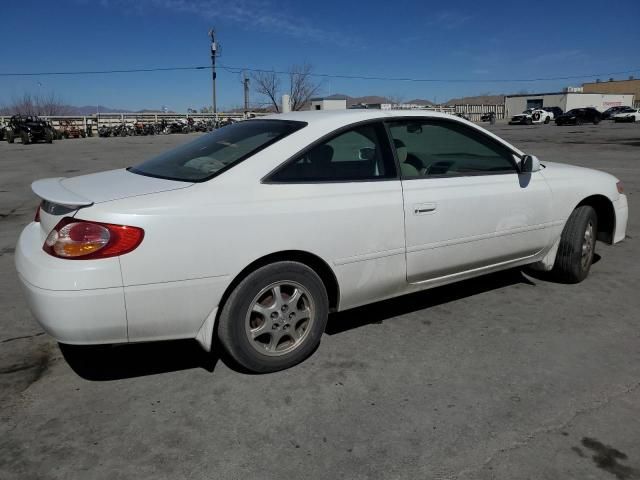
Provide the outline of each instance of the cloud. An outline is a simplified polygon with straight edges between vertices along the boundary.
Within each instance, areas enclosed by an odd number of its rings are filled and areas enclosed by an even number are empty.
[[[359,47],[361,42],[354,37],[339,32],[317,27],[311,24],[309,20],[283,11],[282,5],[271,0],[141,0],[133,3],[126,0],[100,0],[103,6],[113,6],[124,7],[138,14],[142,14],[150,8],[156,10],[160,9],[181,14],[187,14],[213,21],[224,21],[235,24],[247,30],[252,29],[270,33],[277,33],[305,41],[329,43],[343,47]]]
[[[470,15],[461,13],[461,12],[450,10],[445,10],[435,13],[429,25],[438,26],[447,29],[455,29],[460,27],[469,22],[473,17]]]
[[[578,49],[573,49],[571,50],[563,50],[546,53],[531,57],[526,62],[533,65],[560,65],[567,62],[586,61],[589,57],[586,53]]]

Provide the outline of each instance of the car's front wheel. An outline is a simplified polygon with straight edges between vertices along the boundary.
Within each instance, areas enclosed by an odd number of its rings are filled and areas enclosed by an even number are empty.
[[[239,365],[253,372],[263,373],[276,371],[291,367],[306,359],[317,347],[325,328],[328,316],[328,299],[326,289],[320,277],[311,269],[302,263],[286,261],[264,266],[251,273],[238,284],[226,301],[219,317],[218,337],[225,350]]]
[[[580,206],[572,212],[562,232],[553,271],[558,279],[567,283],[579,283],[587,277],[594,258],[597,234],[597,214],[591,206]]]

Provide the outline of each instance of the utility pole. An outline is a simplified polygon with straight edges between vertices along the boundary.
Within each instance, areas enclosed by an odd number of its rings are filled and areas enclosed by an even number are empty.
[[[216,92],[216,58],[218,54],[218,45],[215,40],[215,31],[213,28],[209,30],[209,34],[211,41],[211,51],[212,73],[212,109],[214,115],[217,121],[217,115]]]
[[[245,119],[248,118],[249,108],[249,78],[244,71],[243,75],[244,97],[244,115]]]

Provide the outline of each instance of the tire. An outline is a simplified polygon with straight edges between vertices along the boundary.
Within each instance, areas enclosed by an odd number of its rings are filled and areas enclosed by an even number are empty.
[[[550,122],[550,118],[547,116],[544,121],[544,124],[548,124]]]
[[[528,125],[532,125],[533,122],[531,118],[527,118],[525,122],[527,126]]]
[[[600,123],[600,119],[598,118],[594,118],[593,123],[594,125],[598,125]]]
[[[597,214],[591,206],[580,206],[573,211],[568,220],[561,235],[559,246],[553,269],[553,273],[557,279],[565,283],[579,283],[587,277],[594,258],[597,233]]]
[[[576,126],[581,126],[583,124],[583,120],[580,118],[576,118],[575,122]]]
[[[261,373],[273,372],[291,367],[305,360],[317,347],[324,332],[328,316],[328,299],[326,289],[320,277],[310,268],[300,262],[284,261],[262,267],[251,273],[239,283],[225,302],[219,318],[217,336],[225,350],[237,364],[252,372]],[[296,305],[288,303],[295,288],[298,292]]]
[[[47,143],[53,143],[53,133],[48,131],[47,131],[45,135],[45,139]]]
[[[7,141],[9,143],[14,143],[14,137],[15,139],[13,132],[7,131],[5,135],[6,135]]]
[[[22,132],[20,136],[21,136],[22,143],[25,145],[27,145],[30,143],[29,138],[29,137],[28,133],[24,132]]]

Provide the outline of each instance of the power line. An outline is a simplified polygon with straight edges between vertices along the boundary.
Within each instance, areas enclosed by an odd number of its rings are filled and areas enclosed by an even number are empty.
[[[387,77],[379,76],[353,75],[324,73],[309,73],[308,75],[314,77],[359,80],[437,83],[496,83],[552,81],[602,77],[635,73],[640,72],[640,67],[624,71],[550,77],[499,79],[442,78]],[[175,71],[208,70],[214,67],[206,66],[145,68],[101,70],[73,71],[25,72],[16,72],[0,73],[0,77],[41,76],[90,75],[126,73],[157,72]],[[220,67],[231,73],[239,73],[246,71],[257,73],[271,73],[281,75],[288,75],[292,72],[287,71],[218,65]]]

